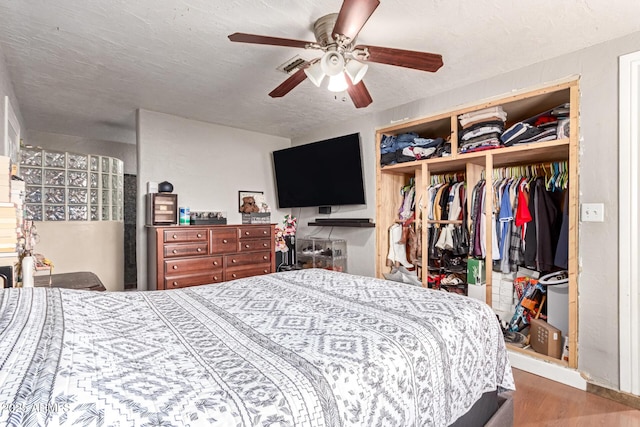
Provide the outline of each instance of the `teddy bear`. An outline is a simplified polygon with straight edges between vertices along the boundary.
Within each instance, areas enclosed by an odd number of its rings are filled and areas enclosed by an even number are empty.
[[[240,207],[240,212],[245,213],[252,213],[259,212],[259,208],[256,204],[255,200],[253,196],[247,196],[242,198],[243,203]]]

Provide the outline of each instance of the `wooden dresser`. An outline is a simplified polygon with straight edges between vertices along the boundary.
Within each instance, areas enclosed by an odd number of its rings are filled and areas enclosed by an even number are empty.
[[[265,224],[246,225],[174,226],[148,228],[148,290],[172,289],[214,283],[275,272],[274,235],[274,224]]]

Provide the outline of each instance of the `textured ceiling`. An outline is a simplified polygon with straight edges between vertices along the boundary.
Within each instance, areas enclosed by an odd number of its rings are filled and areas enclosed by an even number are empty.
[[[339,11],[342,1],[280,0],[196,0],[185,1],[147,0],[0,0],[0,41],[27,129],[124,142],[135,142],[135,109],[140,108],[287,137],[297,137],[308,128],[380,111],[640,30],[640,0],[564,0],[512,1],[490,0],[383,0],[360,34],[358,43],[440,53],[445,65],[435,74],[372,63],[364,80],[375,102],[365,109],[355,109],[350,100],[318,88],[307,80],[283,98],[271,99],[267,94],[288,77],[275,68],[297,54],[308,60],[318,56],[316,51],[289,48],[231,43],[226,36],[236,31],[313,41],[312,22],[324,15]]]

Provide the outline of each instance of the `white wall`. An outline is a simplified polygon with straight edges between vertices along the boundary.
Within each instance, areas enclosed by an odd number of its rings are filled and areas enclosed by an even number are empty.
[[[24,138],[25,144],[27,144],[53,150],[70,152],[83,154],[107,156],[119,159],[123,161],[125,174],[137,174],[136,147],[134,144],[129,144],[113,141],[95,140],[81,137],[31,130],[27,130]]]
[[[276,195],[271,156],[272,151],[290,146],[289,139],[143,110],[139,110],[137,120],[138,198],[138,234],[137,247],[138,281],[139,289],[145,289],[147,281],[146,230],[144,226],[146,183],[150,181],[160,182],[165,180],[172,183],[180,206],[188,206],[193,211],[227,211],[228,224],[241,224],[241,215],[238,211],[238,191],[263,191],[267,202],[272,207],[271,222],[280,222],[287,211],[277,211]]]
[[[376,213],[375,186],[375,130],[376,124],[372,117],[368,117],[361,120],[339,123],[318,131],[310,131],[305,138],[292,141],[294,146],[340,136],[360,132],[366,205],[340,206],[333,206],[331,214],[318,214],[318,208],[293,208],[291,213],[298,218],[298,224],[297,237],[311,236],[336,239],[345,239],[347,243],[347,272],[354,274],[369,276],[375,276],[375,264],[373,259],[375,252],[375,228],[321,227],[307,226],[307,223],[317,218],[366,218],[375,219]]]
[[[95,273],[109,291],[122,291],[124,287],[123,273],[124,269],[123,242],[124,235],[123,222],[119,221],[66,221],[62,222],[37,222],[36,225],[40,239],[34,251],[42,254],[54,263],[54,274],[72,272],[87,271]]]
[[[21,132],[25,131],[24,123],[20,111],[19,105],[16,98],[11,80],[5,60],[4,54],[2,50],[2,46],[0,44],[0,154],[5,155],[4,150],[4,131],[5,133],[4,124],[4,97],[9,96],[10,103],[17,117],[20,124]]]
[[[628,36],[505,74],[458,89],[349,122],[311,130],[302,138],[293,139],[293,146],[331,137],[345,133],[360,132],[364,148],[364,161],[368,207],[352,216],[373,216],[375,211],[375,172],[374,128],[386,126],[397,119],[423,117],[487,98],[538,85],[576,74],[581,76],[580,124],[581,128],[580,185],[580,203],[601,202],[605,204],[605,223],[580,223],[579,252],[581,270],[579,278],[579,369],[593,381],[612,388],[618,388],[619,355],[618,348],[618,279],[617,268],[618,192],[617,177],[618,99],[617,94],[618,72],[618,56],[640,49],[640,32]],[[349,257],[358,264],[351,270],[374,273],[375,238],[371,237],[365,244],[349,244]],[[357,232],[335,228],[331,236],[349,238]],[[304,210],[301,215],[306,219],[318,215]]]

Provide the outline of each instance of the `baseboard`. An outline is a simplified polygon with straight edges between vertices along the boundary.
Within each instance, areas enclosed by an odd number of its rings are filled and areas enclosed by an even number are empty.
[[[640,410],[640,396],[634,395],[617,390],[610,389],[593,383],[588,382],[587,385],[587,391],[597,395],[617,402],[634,408]]]
[[[520,353],[508,350],[509,357],[512,367],[573,387],[585,391],[587,390],[587,382],[582,376],[579,371],[543,360],[534,358]]]

